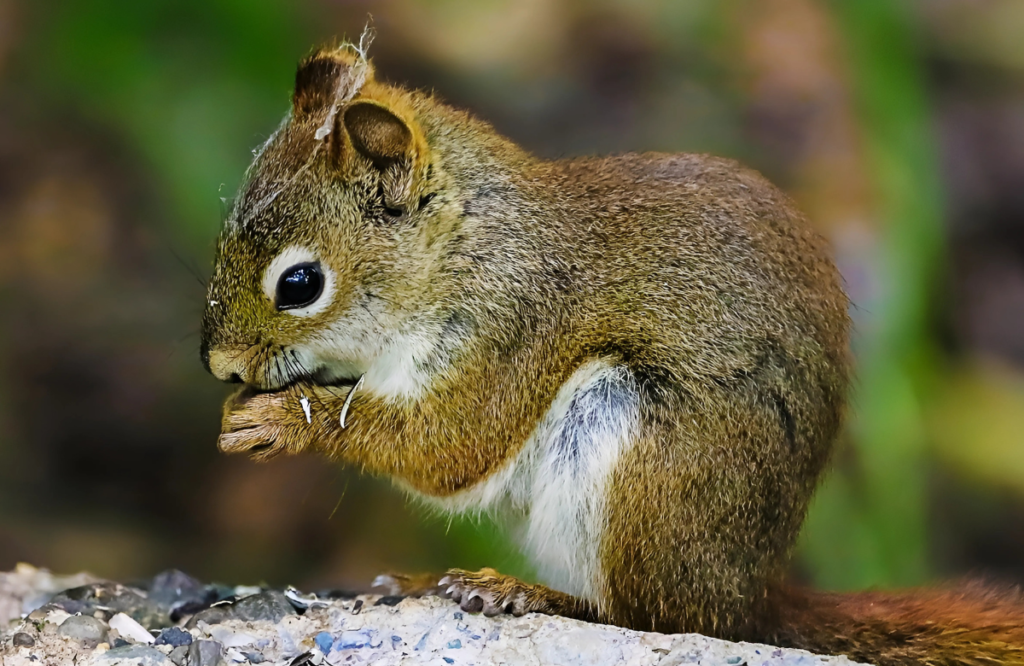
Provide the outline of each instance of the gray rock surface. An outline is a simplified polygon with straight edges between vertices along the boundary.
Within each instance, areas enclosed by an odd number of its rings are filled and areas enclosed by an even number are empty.
[[[84,646],[95,647],[101,642],[106,641],[109,629],[108,625],[95,617],[78,615],[69,617],[59,626],[57,634],[79,641]]]
[[[0,576],[0,590],[20,590],[27,596],[0,600],[22,609],[22,615],[0,628],[0,662],[6,666],[72,663],[80,665],[217,666],[221,664],[396,665],[430,664],[440,666],[503,664],[601,666],[605,665],[696,666],[841,666],[853,663],[842,657],[823,657],[764,645],[726,642],[697,635],[663,635],[534,614],[521,617],[501,616],[493,618],[463,613],[453,602],[435,597],[397,600],[368,595],[344,599],[308,601],[282,606],[290,598],[278,592],[240,588],[212,608],[225,612],[211,615],[197,605],[196,615],[172,618],[172,606],[181,599],[152,599],[145,590],[123,588],[128,598],[118,607],[146,608],[140,615],[165,639],[147,645],[109,633],[110,643],[99,638],[106,628],[103,608],[87,606],[76,615],[37,594],[32,588],[3,578],[36,574],[23,569]],[[182,596],[211,599],[209,592],[187,584]],[[106,602],[118,602],[109,593],[112,583],[95,586]],[[23,599],[32,594],[40,608],[27,608]],[[91,591],[79,591],[67,598],[90,599]]]

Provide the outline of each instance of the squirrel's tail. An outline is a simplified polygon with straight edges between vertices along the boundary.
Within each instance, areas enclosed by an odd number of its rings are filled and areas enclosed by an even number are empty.
[[[847,594],[817,592],[790,587],[776,592],[777,629],[771,640],[777,644],[827,654],[846,654],[851,660],[883,666],[918,664],[930,666],[965,666],[1024,665],[1024,597],[1019,590],[996,588],[973,582],[951,589],[922,590],[899,593],[870,592]]]

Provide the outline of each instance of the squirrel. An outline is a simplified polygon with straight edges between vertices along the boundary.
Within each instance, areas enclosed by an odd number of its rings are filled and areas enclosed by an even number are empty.
[[[379,81],[363,46],[343,45],[314,51],[298,67],[289,115],[257,153],[219,237],[202,325],[201,359],[219,380],[244,384],[225,404],[219,449],[263,459],[310,450],[384,477],[442,510],[492,512],[513,522],[544,585],[531,584],[489,569],[381,578],[395,592],[418,595],[438,586],[466,610],[489,614],[538,612],[667,633],[686,632],[794,647],[880,664],[1024,664],[1024,600],[1019,593],[973,585],[949,590],[841,595],[815,592],[785,583],[788,561],[808,505],[841,428],[850,373],[848,301],[829,250],[788,197],[757,173],[725,158],[690,154],[637,154],[549,161],[534,157],[478,119],[429,95]]]

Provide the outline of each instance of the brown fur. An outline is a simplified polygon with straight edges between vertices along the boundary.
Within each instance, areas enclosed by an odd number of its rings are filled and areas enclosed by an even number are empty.
[[[733,162],[708,156],[645,154],[548,162],[534,159],[482,123],[429,97],[377,82],[368,63],[342,48],[313,55],[299,69],[291,117],[258,157],[221,239],[203,327],[203,358],[216,376],[249,384],[226,406],[221,448],[261,458],[313,449],[431,497],[450,497],[491,477],[520,451],[566,381],[582,364],[597,358],[628,369],[639,393],[639,423],[610,481],[600,560],[603,583],[597,599],[584,600],[492,572],[451,572],[452,593],[468,609],[551,612],[665,632],[694,631],[734,639],[769,640],[890,663],[953,663],[928,654],[961,645],[970,650],[992,649],[992,663],[1008,663],[1022,641],[1005,620],[991,620],[998,632],[965,624],[957,613],[936,614],[939,630],[921,624],[929,603],[909,601],[884,618],[857,601],[777,591],[809,500],[840,427],[847,381],[848,305],[826,247],[787,198],[759,175]],[[429,377],[420,393],[408,398],[350,386],[370,361],[349,350],[309,368],[296,350],[342,340],[353,349],[373,349],[378,339],[410,344],[398,331],[434,341],[415,369]],[[285,247],[310,247],[335,276],[334,296],[324,310],[304,318],[278,312],[260,285],[267,266]],[[895,646],[889,626],[908,629],[916,647]],[[350,397],[347,428],[338,421]],[[301,400],[313,405],[307,423]]]

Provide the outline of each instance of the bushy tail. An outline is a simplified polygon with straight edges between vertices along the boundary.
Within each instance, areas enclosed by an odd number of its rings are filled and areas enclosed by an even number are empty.
[[[1024,665],[1024,596],[1016,589],[1002,589],[971,582],[956,588],[889,593],[873,592],[846,594],[822,593],[792,587],[778,592],[775,606],[779,624],[773,639],[776,644],[827,654],[844,654],[853,660],[883,666],[925,665],[930,666],[963,666]]]

